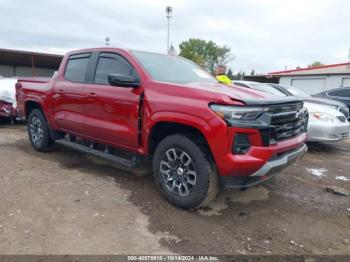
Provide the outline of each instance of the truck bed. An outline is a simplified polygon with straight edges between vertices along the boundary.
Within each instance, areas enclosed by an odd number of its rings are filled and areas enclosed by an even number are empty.
[[[28,96],[35,99],[41,99],[48,94],[51,93],[51,83],[53,79],[54,78],[44,77],[20,77],[22,78],[18,78],[16,86],[17,111],[19,116],[24,118],[25,114],[24,105],[25,97]]]

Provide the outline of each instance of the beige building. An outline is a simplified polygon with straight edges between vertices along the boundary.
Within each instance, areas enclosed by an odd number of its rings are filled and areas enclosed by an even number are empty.
[[[45,53],[31,52],[16,50],[4,49],[0,49],[0,76],[5,77],[27,77],[36,76],[47,77],[51,77],[55,71],[59,68],[60,63],[63,57],[62,55],[50,54]]]
[[[339,64],[326,65],[317,67],[300,69],[272,72],[267,75],[267,77],[275,78],[279,78],[279,83],[282,85],[291,85],[297,87],[310,94],[313,94],[332,89],[340,87],[350,87],[350,63],[343,63]]]

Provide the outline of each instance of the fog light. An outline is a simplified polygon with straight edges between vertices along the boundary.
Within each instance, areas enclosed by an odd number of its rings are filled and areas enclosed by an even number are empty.
[[[232,152],[233,150],[233,154],[238,155],[246,154],[250,148],[251,145],[249,140],[249,136],[245,134],[236,134],[234,137],[233,147]]]

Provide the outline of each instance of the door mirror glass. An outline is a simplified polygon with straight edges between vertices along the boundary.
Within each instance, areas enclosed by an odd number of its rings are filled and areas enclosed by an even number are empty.
[[[137,88],[140,86],[140,82],[138,78],[135,77],[130,75],[118,74],[109,74],[108,76],[108,80],[111,86],[126,87]]]

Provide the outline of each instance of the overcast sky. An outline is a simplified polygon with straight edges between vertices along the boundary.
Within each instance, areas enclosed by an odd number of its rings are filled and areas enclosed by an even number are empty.
[[[229,64],[235,72],[242,70],[248,73],[252,70],[262,73],[284,69],[285,65],[290,69],[300,66],[306,66],[316,60],[326,63],[335,63],[346,62],[350,46],[350,0],[293,0],[288,1],[272,0],[228,0],[224,1],[214,0],[70,0],[43,0],[0,0],[0,48],[31,50],[45,52],[62,53],[74,49],[89,47],[104,46],[105,35],[111,37],[111,46],[151,51],[166,52],[166,25],[165,8],[168,4],[173,7],[173,17],[171,21],[171,41],[178,51],[178,43],[189,38],[198,38],[215,41],[217,44],[229,46],[236,58]]]

